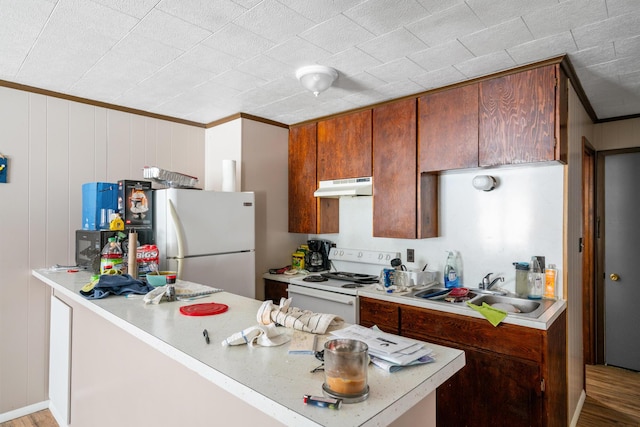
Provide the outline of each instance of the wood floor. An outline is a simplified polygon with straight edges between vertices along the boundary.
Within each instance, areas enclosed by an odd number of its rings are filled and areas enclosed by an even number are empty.
[[[635,372],[613,367],[599,365],[595,366],[586,365],[586,399],[576,427],[630,426],[635,427],[640,427],[640,372]],[[49,410],[45,410],[3,423],[0,423],[0,427],[59,427]]]
[[[59,426],[52,415],[49,410],[42,410],[29,415],[6,422],[0,423],[0,427],[59,427]]]
[[[614,367],[598,365],[586,365],[586,399],[576,427],[628,426],[640,427],[640,373]]]

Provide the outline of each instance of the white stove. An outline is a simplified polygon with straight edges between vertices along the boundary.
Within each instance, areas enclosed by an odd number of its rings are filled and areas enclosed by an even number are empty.
[[[392,259],[401,257],[399,252],[372,251],[340,248],[332,248],[329,255],[332,266],[332,271],[315,273],[301,279],[292,279],[288,288],[289,296],[292,300],[292,306],[320,313],[336,314],[343,318],[346,322],[356,324],[359,319],[358,290],[374,286],[382,268],[389,267]]]

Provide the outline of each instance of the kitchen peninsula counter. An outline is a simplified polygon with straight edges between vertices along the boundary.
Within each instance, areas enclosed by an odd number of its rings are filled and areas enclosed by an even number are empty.
[[[364,402],[344,405],[338,411],[303,404],[303,394],[322,395],[323,374],[309,372],[320,364],[312,355],[288,355],[288,344],[276,347],[222,346],[221,342],[230,335],[257,324],[256,314],[262,302],[225,292],[217,293],[201,300],[145,305],[141,299],[112,296],[99,300],[86,300],[78,292],[89,280],[89,273],[58,272],[42,269],[33,271],[33,275],[52,288],[52,295],[71,308],[71,343],[70,426],[148,425],[165,426],[181,425],[208,426],[224,422],[233,422],[237,425],[346,426],[435,425],[435,390],[465,365],[464,352],[433,344],[427,344],[435,351],[436,363],[407,368],[391,374],[370,365],[369,372],[370,397]],[[229,306],[228,312],[213,316],[191,317],[180,314],[179,306],[215,301]],[[207,344],[203,336],[204,328],[208,331],[211,342]]]

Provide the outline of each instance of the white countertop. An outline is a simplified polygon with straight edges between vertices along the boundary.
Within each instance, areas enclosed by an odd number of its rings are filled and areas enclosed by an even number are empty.
[[[368,286],[357,289],[357,295],[402,304],[425,308],[443,312],[456,314],[483,319],[485,319],[481,314],[462,304],[454,304],[431,301],[427,299],[405,296],[406,293],[387,293],[383,291],[376,290],[374,286]],[[530,318],[514,315],[509,315],[502,321],[504,323],[544,330],[547,330],[555,320],[566,308],[566,301],[559,299],[538,318]],[[294,279],[302,278],[306,275],[300,274],[295,275],[271,274],[267,273],[262,276],[267,279],[289,283]]]
[[[370,396],[365,402],[344,405],[336,411],[305,405],[302,398],[304,394],[322,395],[323,372],[309,373],[321,363],[311,355],[288,355],[288,344],[278,347],[250,347],[246,345],[223,347],[220,342],[231,335],[257,323],[256,314],[262,302],[225,292],[217,293],[203,299],[187,302],[162,303],[158,305],[145,305],[140,298],[128,298],[113,295],[100,300],[87,300],[79,294],[79,289],[88,282],[90,277],[88,273],[53,272],[46,269],[33,270],[33,275],[52,287],[55,291],[88,309],[238,397],[285,424],[295,426],[327,426],[332,425],[369,426],[387,425],[431,393],[465,365],[464,352],[428,343],[436,355],[436,363],[407,368],[394,373],[387,373],[373,366],[369,368]],[[229,306],[229,311],[215,316],[191,317],[180,314],[179,306],[203,302],[218,302]],[[203,328],[208,330],[211,341],[207,346],[202,335]]]
[[[463,304],[456,304],[430,301],[427,299],[411,297],[401,294],[387,293],[370,288],[363,289],[358,289],[358,295],[396,303],[431,309],[437,311],[456,314],[483,319],[485,318],[479,313]],[[559,315],[563,312],[566,307],[566,302],[558,299],[555,303],[537,318],[530,318],[509,314],[501,323],[510,324],[543,330],[547,330]]]

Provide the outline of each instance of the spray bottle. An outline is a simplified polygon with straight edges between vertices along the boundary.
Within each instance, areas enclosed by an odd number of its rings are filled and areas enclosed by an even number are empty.
[[[457,258],[454,251],[448,251],[448,255],[445,263],[444,272],[444,284],[446,288],[457,288],[462,286],[461,281],[459,265]]]

